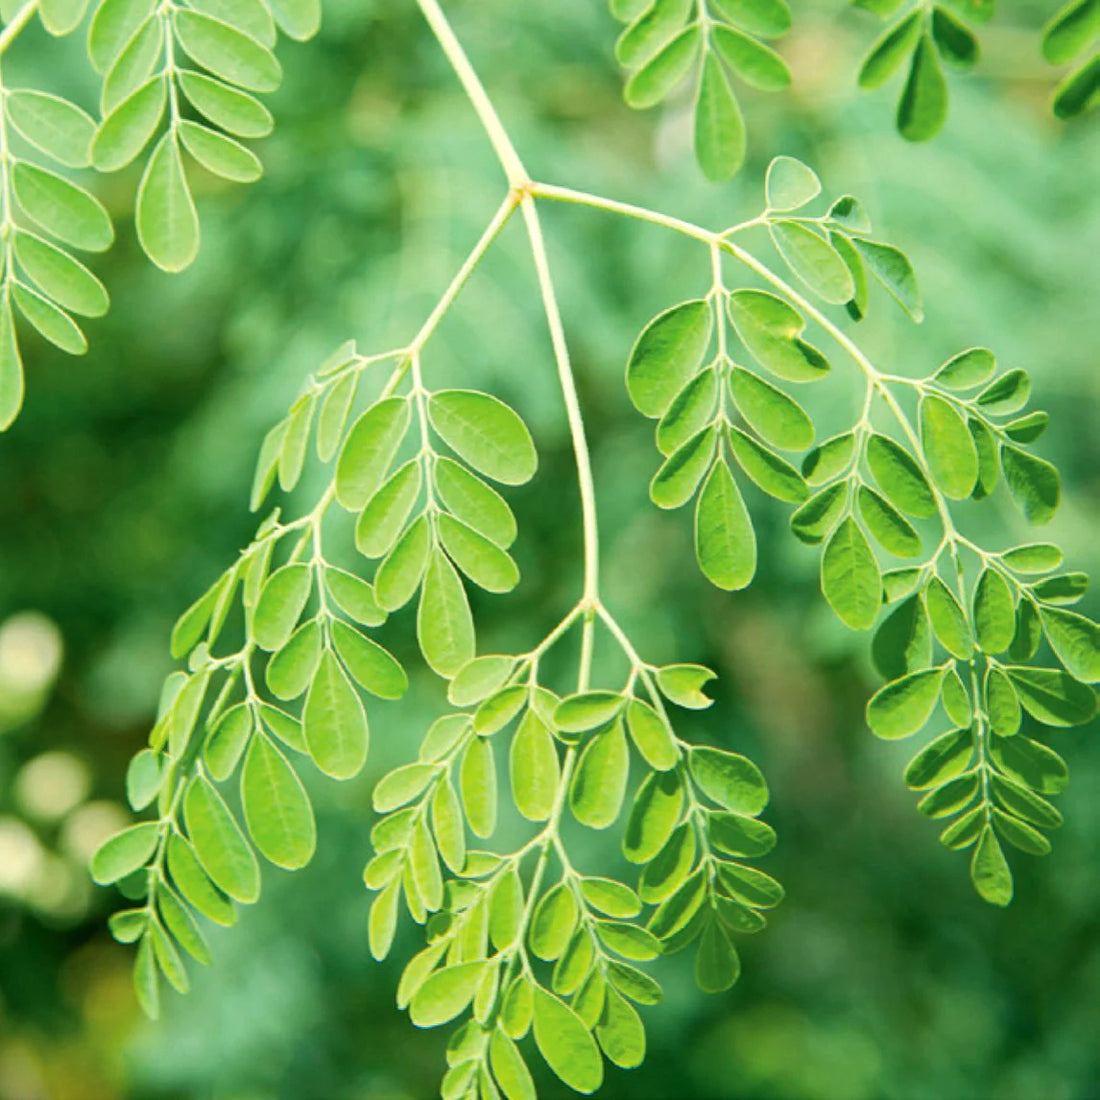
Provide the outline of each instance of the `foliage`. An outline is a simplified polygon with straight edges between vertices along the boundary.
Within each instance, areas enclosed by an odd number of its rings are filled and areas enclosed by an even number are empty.
[[[426,665],[448,681],[452,712],[430,725],[416,763],[403,763],[375,787],[375,855],[364,875],[375,891],[370,949],[379,958],[391,951],[401,900],[429,942],[406,966],[397,997],[420,1027],[472,1016],[451,1038],[443,1095],[530,1096],[535,1088],[517,1042],[528,1034],[552,1071],[578,1092],[600,1087],[603,1056],[623,1068],[641,1063],[646,1041],[636,1008],[660,998],[660,986],[634,965],[696,942],[696,980],[705,991],[728,989],[741,969],[730,934],[757,931],[783,892],[775,880],[741,861],[767,853],[775,836],[757,817],[768,800],[763,776],[744,756],[681,739],[665,706],[706,707],[707,668],[683,664],[658,667],[643,659],[600,595],[592,477],[538,207],[565,202],[660,225],[708,249],[711,281],[706,295],[670,307],[646,327],[628,360],[627,389],[640,412],[655,419],[662,461],[649,490],[659,507],[676,508],[696,497],[695,544],[702,573],[726,591],[749,586],[757,568],[757,533],[742,490],[749,483],[796,509],[790,525],[800,541],[822,546],[821,589],[842,623],[862,631],[877,624],[874,657],[887,683],[867,704],[871,731],[889,740],[917,733],[940,704],[952,728],[919,752],[905,772],[928,817],[957,817],[940,839],[950,847],[974,847],[971,877],[984,898],[1005,905],[1013,884],[998,838],[1035,855],[1050,850],[1042,833],[1061,819],[1046,797],[1065,786],[1065,763],[1041,742],[1018,734],[1023,712],[1048,727],[1081,724],[1095,713],[1096,625],[1067,608],[1085,592],[1082,574],[1057,574],[1062,552],[1046,543],[990,553],[958,532],[950,502],[990,496],[1001,477],[1030,523],[1049,521],[1061,495],[1055,468],[1025,449],[1046,427],[1045,413],[1022,414],[1031,384],[1019,369],[998,374],[992,352],[970,348],[919,381],[879,371],[847,334],[740,237],[756,230],[808,293],[860,320],[868,311],[870,274],[918,321],[923,313],[911,264],[896,247],[875,240],[858,201],[844,196],[817,218],[803,212],[821,190],[816,174],[793,158],[778,157],[768,169],[763,215],[721,231],[528,178],[438,8],[422,5],[477,109],[509,177],[510,193],[420,332],[403,348],[364,357],[345,343],[320,367],[263,445],[252,493],[256,509],[275,485],[293,491],[312,448],[334,471],[311,511],[289,522],[270,514],[235,564],[179,619],[171,646],[188,670],[170,677],[150,743],[132,762],[127,787],[135,811],[156,803],[157,821],[130,826],[99,849],[92,873],[143,904],[111,919],[116,939],[135,943],[138,998],[155,1015],[160,974],[181,991],[189,984],[179,949],[203,963],[210,957],[194,913],[226,925],[260,893],[258,851],[277,867],[302,868],[316,846],[312,806],[295,765],[303,755],[336,780],[357,775],[367,756],[370,723],[358,689],[393,700],[408,686],[402,664],[367,633],[417,597],[417,638]],[[585,590],[571,611],[530,650],[479,656],[467,583],[503,594],[520,579],[510,549],[518,531],[508,503],[484,479],[519,486],[536,472],[535,444],[520,416],[488,392],[426,389],[420,357],[505,224],[519,212],[527,228],[573,435],[585,521]],[[861,374],[866,392],[858,421],[816,447],[815,417],[788,388],[832,376],[832,363],[806,336],[828,340]],[[609,875],[579,870],[563,827],[566,809],[579,824],[600,831],[618,820],[632,770],[641,776],[622,835],[623,855],[641,868],[636,889]],[[511,851],[478,851],[467,840],[492,836],[501,797],[539,829]],[[192,255],[194,238],[171,229],[191,202],[168,173],[166,251],[144,245],[158,261]],[[541,674],[541,660],[577,632],[581,635],[575,687]],[[591,680],[598,633],[627,663],[625,682]],[[355,516],[356,557],[331,551],[329,519],[341,509]],[[1062,669],[1029,666],[1044,636]],[[509,789],[496,781],[499,742],[508,742]],[[884,571],[871,539],[888,555],[922,564]],[[172,116],[163,143],[187,142],[182,122]],[[221,793],[238,774],[240,813]],[[729,259],[752,285],[726,284]],[[809,452],[798,469],[776,451]],[[735,354],[772,375],[779,385],[733,360]],[[360,574],[363,557],[379,562],[369,580]]]

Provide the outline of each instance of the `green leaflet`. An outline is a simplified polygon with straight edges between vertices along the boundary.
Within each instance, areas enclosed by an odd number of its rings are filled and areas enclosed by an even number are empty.
[[[323,641],[323,634],[319,620],[313,619],[299,627],[286,644],[273,655],[266,668],[265,677],[272,694],[283,700],[295,699],[306,691],[313,677],[320,659]]]
[[[725,63],[744,82],[762,91],[773,92],[787,88],[791,82],[791,75],[783,58],[777,53],[748,35],[718,23],[712,30],[712,41],[715,49]]]
[[[113,836],[102,844],[91,859],[91,871],[93,879],[101,885],[108,885],[143,867],[156,850],[161,828],[155,823],[144,823],[132,826]]]
[[[514,542],[517,532],[516,522],[509,506],[497,492],[479,478],[449,458],[438,456],[433,467],[434,484],[444,506],[459,519],[491,540],[503,549],[507,549]]]
[[[410,1016],[414,1024],[420,1027],[434,1027],[453,1019],[467,1008],[483,976],[486,964],[482,962],[468,962],[442,968],[430,976],[413,996],[410,1005]]]
[[[255,856],[231,811],[213,786],[201,775],[196,775],[189,784],[184,799],[184,818],[195,855],[210,879],[229,896],[243,903],[254,902],[259,897],[260,887],[259,867]]]
[[[579,821],[592,828],[601,829],[613,823],[618,816],[625,792],[629,768],[629,754],[622,722],[618,721],[606,732],[596,734],[585,747],[580,757],[570,788],[570,803],[573,814]]]
[[[814,381],[828,373],[830,364],[814,347],[799,339],[806,325],[801,315],[783,300],[769,293],[756,290],[736,290],[727,297],[727,311],[738,337],[758,363],[779,377],[794,382]]]
[[[950,498],[960,500],[970,496],[978,479],[978,457],[973,440],[962,417],[946,400],[932,395],[927,395],[921,399],[920,412],[921,444],[932,478],[943,493]]]
[[[743,368],[734,367],[729,374],[730,392],[737,409],[748,423],[764,440],[781,449],[802,450],[810,446],[814,439],[814,427],[808,415],[799,404],[786,394],[755,374]]]
[[[310,756],[324,773],[336,779],[349,779],[360,771],[367,757],[369,735],[368,722],[362,703],[333,651],[327,648],[323,653],[303,708],[303,729]]]
[[[381,485],[408,429],[411,416],[407,399],[393,397],[377,402],[356,420],[342,448],[336,470],[336,491],[338,500],[347,510],[355,511],[364,508]]]
[[[913,595],[901,601],[881,623],[873,638],[872,654],[876,668],[886,680],[895,680],[912,671],[927,667],[932,660],[932,639],[930,623],[924,603],[919,595]]]
[[[869,629],[875,622],[881,602],[881,576],[878,564],[866,538],[852,516],[847,516],[831,535],[822,556],[821,573],[822,589],[830,605],[841,620],[854,629],[861,630]]]
[[[535,908],[530,925],[529,939],[531,948],[536,956],[547,961],[555,961],[564,953],[576,927],[579,916],[579,908],[575,897],[568,884],[560,883],[544,894]]]
[[[662,454],[668,456],[675,452],[712,422],[719,394],[720,378],[718,369],[713,365],[692,376],[674,398],[666,413],[661,417],[656,434],[656,442]]]
[[[862,62],[858,78],[859,86],[865,90],[872,90],[881,86],[896,72],[911,53],[921,34],[921,12],[913,10],[885,31],[881,37],[875,42]]]
[[[695,518],[695,552],[702,572],[716,586],[728,591],[746,587],[751,581],[756,569],[756,541],[752,523],[737,485],[724,459],[720,459],[712,466],[699,497]]]
[[[723,808],[747,815],[759,814],[767,805],[768,791],[764,778],[757,767],[744,756],[708,747],[696,747],[691,750],[688,758],[692,775],[702,792]]]
[[[358,684],[381,699],[397,699],[403,696],[408,686],[408,677],[399,662],[384,648],[360,632],[340,621],[332,623],[332,639],[336,650],[344,666]]]
[[[920,39],[913,53],[909,75],[898,105],[897,128],[907,140],[915,142],[929,140],[941,129],[946,119],[948,104],[948,90],[933,40],[926,32]]]
[[[603,1079],[603,1067],[598,1048],[590,1033],[576,1013],[555,996],[536,986],[534,991],[533,1022],[536,1045],[552,1071],[568,1086],[578,1092],[591,1093],[600,1087]]]
[[[419,587],[427,566],[432,547],[432,536],[427,516],[421,515],[409,526],[384,559],[375,574],[375,593],[379,606],[387,611],[396,611],[408,602]]]
[[[1080,614],[1060,608],[1044,607],[1039,610],[1044,632],[1056,655],[1071,676],[1086,683],[1100,682],[1100,626]]]
[[[704,300],[693,300],[674,306],[650,322],[640,335],[630,355],[626,370],[626,380],[628,392],[636,408],[645,415],[653,418],[660,417],[667,413],[676,395],[699,368],[710,340],[713,318],[709,303]]]
[[[631,107],[642,109],[654,106],[662,101],[679,85],[693,65],[701,44],[702,34],[699,26],[691,25],[680,32],[630,77],[624,89],[624,98]]]
[[[976,888],[983,899],[993,904],[1005,906],[1011,901],[1013,893],[1013,880],[1002,850],[991,827],[987,825],[982,831],[971,862],[971,877]]]
[[[996,360],[992,352],[987,349],[978,347],[965,350],[952,357],[939,368],[933,376],[933,380],[944,388],[964,391],[984,384],[993,376],[996,366]]]
[[[635,795],[623,840],[623,852],[627,859],[638,864],[647,864],[664,847],[680,818],[684,800],[684,790],[676,772],[653,772],[643,780]]]
[[[1015,603],[1012,590],[1002,575],[994,569],[987,568],[982,573],[975,587],[974,598],[974,624],[979,645],[986,654],[997,654],[1003,652],[1011,645],[1015,632]]]
[[[139,239],[144,250],[156,265],[169,272],[178,272],[189,266],[197,254],[199,246],[199,229],[197,213],[184,170],[180,148],[173,131],[169,131],[159,141],[150,157],[140,184],[136,202],[136,220]]]
[[[857,497],[860,515],[867,529],[883,549],[896,556],[904,558],[915,557],[921,553],[922,543],[919,535],[909,522],[881,496],[865,485],[861,485]]]
[[[927,723],[939,698],[945,672],[943,667],[912,672],[880,688],[867,704],[867,721],[873,733],[879,737],[892,740],[907,737],[918,731]]]
[[[507,592],[514,588],[519,581],[519,572],[512,558],[496,544],[466,524],[446,513],[441,513],[438,518],[438,530],[442,546],[454,564],[468,577],[485,590],[498,593]]]
[[[932,576],[925,590],[925,601],[934,634],[944,647],[954,656],[964,661],[973,655],[974,640],[965,614],[959,602],[938,576]]]
[[[916,754],[907,765],[904,774],[905,783],[909,788],[920,790],[936,786],[956,777],[968,767],[973,754],[974,745],[972,733],[968,728],[950,731],[936,738]]]
[[[654,476],[650,484],[650,496],[659,507],[668,509],[680,507],[692,498],[711,463],[717,443],[717,429],[713,424],[699,432],[685,443],[666,460]]]
[[[721,182],[737,173],[744,161],[746,145],[745,128],[741,111],[721,64],[711,53],[705,57],[695,105],[695,125],[694,140],[696,156],[705,176],[712,181]]]
[[[560,770],[557,751],[550,728],[531,709],[522,718],[512,741],[510,767],[512,793],[517,809],[531,821],[544,821],[550,817],[560,777]]]
[[[1096,714],[1097,702],[1095,692],[1066,673],[1049,669],[1011,666],[1005,669],[1025,710],[1044,724],[1057,727],[1081,725],[1090,720]]]
[[[768,223],[772,238],[784,260],[798,278],[823,300],[832,304],[844,304],[854,296],[855,287],[850,271],[840,255],[827,239],[801,222],[779,220]]]
[[[262,648],[272,651],[282,648],[288,640],[303,611],[311,593],[313,580],[311,567],[303,564],[292,564],[283,567],[272,574],[263,587],[252,620],[252,632],[257,642]]]
[[[627,728],[634,745],[645,760],[655,771],[667,771],[678,762],[680,754],[673,734],[666,721],[648,703],[635,699],[628,704],[626,715]]]
[[[443,678],[452,678],[475,654],[474,624],[465,591],[454,566],[440,551],[435,550],[430,554],[417,614],[417,635],[421,650],[428,665]]]
[[[533,477],[537,467],[537,456],[528,428],[514,411],[495,397],[475,391],[449,390],[433,393],[428,400],[428,414],[433,428],[452,450],[478,471],[499,482],[511,485],[522,484]]]
[[[866,444],[866,459],[871,472],[883,494],[898,508],[917,518],[927,518],[936,515],[935,498],[926,478],[915,460],[903,447],[887,436],[872,433]]]
[[[767,207],[769,211],[788,212],[798,209],[812,201],[821,191],[821,184],[816,174],[802,162],[788,156],[780,156],[773,159],[767,169],[765,180],[765,192]]]
[[[868,268],[916,323],[923,320],[923,308],[915,274],[907,257],[896,247],[856,237],[851,242]]]
[[[254,736],[251,740],[242,771],[241,794],[245,818],[250,833],[259,851],[275,865],[293,870],[304,866],[311,859],[316,843],[316,831],[311,804],[300,779],[281,752],[265,736]]]
[[[727,437],[731,451],[744,472],[760,489],[782,501],[797,504],[801,503],[810,495],[807,485],[797,470],[778,455],[766,448],[740,429],[731,428]]]
[[[1054,515],[1060,502],[1061,486],[1057,469],[1049,463],[1015,447],[1005,444],[1001,448],[1001,462],[1012,497],[1030,523],[1040,525],[1047,523]]]

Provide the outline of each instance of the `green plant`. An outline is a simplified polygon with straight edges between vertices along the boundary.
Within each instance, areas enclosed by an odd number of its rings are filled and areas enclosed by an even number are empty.
[[[949,820],[941,842],[971,852],[971,878],[982,897],[1004,906],[1013,892],[1002,842],[1041,855],[1060,815],[1047,799],[1066,784],[1066,764],[1022,723],[1070,727],[1093,717],[1100,658],[1096,624],[1071,610],[1087,583],[1045,542],[989,552],[962,533],[955,503],[989,497],[1001,482],[1032,524],[1047,522],[1060,501],[1058,472],[1027,449],[1046,428],[1046,413],[1024,411],[1031,385],[1022,369],[999,373],[992,352],[971,347],[918,380],[880,370],[833,315],[861,320],[879,283],[916,322],[923,313],[913,268],[899,248],[875,239],[859,201],[846,195],[812,215],[822,185],[810,168],[787,156],[771,161],[761,214],[717,232],[650,209],[531,179],[436,0],[419,5],[473,106],[507,177],[507,195],[434,309],[406,346],[365,356],[347,342],[320,365],[261,447],[251,506],[297,486],[311,452],[334,470],[312,508],[289,521],[273,510],[236,560],[178,621],[172,651],[187,666],[168,680],[148,747],[133,759],[126,784],[133,809],[157,815],[111,838],[93,858],[93,876],[139,903],[111,917],[114,936],[135,944],[138,999],[155,1016],[161,975],[182,992],[189,984],[181,953],[209,961],[197,915],[225,925],[261,892],[259,853],[276,866],[299,869],[312,857],[317,835],[299,764],[342,781],[360,772],[369,751],[370,723],[360,690],[387,701],[407,690],[406,670],[370,633],[415,599],[418,644],[427,666],[448,681],[449,710],[428,728],[417,754],[376,785],[370,951],[388,955],[402,906],[428,941],[406,966],[397,996],[420,1027],[460,1021],[450,1043],[444,1096],[526,1097],[535,1091],[519,1042],[530,1032],[548,1067],[577,1092],[599,1088],[605,1058],[622,1067],[641,1063],[646,1039],[637,1008],[660,1000],[661,988],[638,964],[692,945],[700,988],[727,990],[740,974],[734,935],[759,931],[783,888],[749,863],[772,848],[765,779],[745,756],[681,738],[669,708],[703,709],[712,672],[695,664],[652,665],[616,619],[601,589],[598,520],[586,432],[540,216],[544,203],[567,203],[678,234],[700,247],[700,284],[647,325],[627,358],[626,389],[640,413],[657,421],[658,464],[649,493],[662,509],[695,502],[695,548],[700,569],[720,590],[742,590],[754,580],[758,542],[747,500],[758,490],[794,506],[790,529],[801,542],[821,546],[821,591],[843,624],[873,634],[873,657],[886,683],[867,703],[868,726],[882,739],[911,737],[935,719],[942,730],[912,758],[905,775],[927,817]],[[518,414],[487,392],[428,388],[425,373],[439,329],[474,272],[512,218],[526,228],[573,445],[584,532],[581,592],[572,610],[523,652],[479,655],[466,584],[505,594],[519,581],[509,549],[519,533],[508,502],[489,483],[521,485],[537,473],[535,442]],[[195,253],[197,231],[179,149],[228,177],[255,174],[228,138],[197,137],[174,96],[189,83],[173,62],[173,36],[206,23],[161,7],[132,25],[155,43],[137,86],[111,108],[87,148],[104,167],[131,159],[166,125],[146,168],[136,218],[143,245],[163,268],[183,267]],[[223,54],[200,53],[213,72],[255,91],[275,78],[257,8],[248,47],[218,28]],[[702,163],[722,176],[740,159],[739,114],[703,103]],[[818,444],[813,392],[853,373],[863,389],[851,424]],[[627,884],[614,863],[582,867],[567,820],[600,832],[619,822],[633,780],[629,813],[612,837],[639,877]],[[531,824],[528,839],[509,851],[470,847],[493,836],[502,804]],[[594,679],[597,646],[618,655],[622,677]],[[313,26],[312,8],[280,20],[302,36]],[[230,101],[259,121],[257,102],[231,89]],[[715,5],[734,24],[755,6]],[[351,516],[357,554],[340,549]],[[616,5],[617,15],[647,18],[636,6]]]

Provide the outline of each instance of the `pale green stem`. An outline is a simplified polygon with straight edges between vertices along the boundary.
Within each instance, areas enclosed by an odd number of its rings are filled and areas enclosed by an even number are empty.
[[[39,6],[39,0],[27,0],[0,33],[0,55],[3,55],[34,16]]]

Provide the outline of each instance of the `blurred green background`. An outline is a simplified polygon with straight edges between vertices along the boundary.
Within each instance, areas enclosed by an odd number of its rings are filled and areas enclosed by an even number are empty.
[[[350,784],[310,783],[319,814],[320,852],[303,874],[267,873],[264,897],[233,930],[212,935],[215,965],[153,1025],[139,1018],[129,985],[130,951],[109,939],[104,923],[118,896],[89,886],[84,864],[99,840],[127,818],[122,789],[126,760],[144,741],[168,661],[169,625],[252,535],[246,493],[258,442],[329,347],[352,335],[366,353],[406,343],[501,199],[504,184],[483,138],[411,2],[332,0],[318,41],[281,50],[288,78],[272,104],[280,125],[261,149],[268,175],[247,190],[196,177],[205,234],[199,262],[180,278],[157,273],[139,255],[128,211],[137,179],[125,173],[97,183],[118,221],[120,242],[98,267],[114,299],[80,362],[27,337],[28,403],[0,444],[0,1099],[5,1100],[420,1100],[436,1094],[445,1036],[416,1031],[392,1005],[400,962],[372,965],[366,944],[369,790],[382,771],[414,755],[419,734],[444,701],[440,683],[420,675],[405,703],[372,711],[376,738],[367,774]],[[683,725],[684,733],[748,752],[768,774],[780,846],[764,865],[789,893],[766,933],[741,942],[745,976],[728,995],[706,999],[691,987],[688,958],[662,962],[667,1003],[646,1013],[651,1051],[641,1071],[610,1071],[602,1096],[720,1100],[1086,1100],[1100,1096],[1100,747],[1095,726],[1052,736],[1074,772],[1053,856],[1014,858],[1018,899],[1002,913],[976,899],[962,858],[941,848],[899,779],[912,748],[873,742],[861,708],[875,681],[864,638],[840,628],[816,592],[816,555],[784,534],[784,509],[752,497],[765,550],[755,586],[732,598],[707,587],[692,565],[688,516],[659,514],[645,494],[656,461],[649,427],[629,409],[620,377],[630,343],[649,316],[709,284],[706,255],[656,230],[588,211],[551,208],[545,214],[599,479],[608,601],[655,660],[701,660],[721,672],[717,706]],[[1068,498],[1051,530],[1077,568],[1097,567],[1100,508],[1100,308],[1100,145],[1096,117],[1062,128],[1046,111],[1052,80],[1034,34],[1052,5],[1020,1],[984,36],[987,54],[976,76],[955,80],[948,128],[933,144],[909,147],[892,132],[893,92],[864,97],[853,89],[857,60],[878,26],[835,2],[796,4],[796,30],[779,45],[797,74],[793,91],[776,99],[746,92],[751,159],[734,184],[706,186],[693,166],[684,106],[640,117],[623,108],[611,49],[616,27],[598,0],[468,0],[450,7],[535,176],[662,208],[718,228],[757,213],[764,166],[779,151],[816,165],[829,192],[861,195],[882,235],[910,251],[922,280],[929,320],[916,328],[879,295],[862,340],[888,370],[926,372],[959,347],[988,343],[1008,366],[1027,366],[1055,425],[1039,449],[1063,468]],[[490,387],[521,409],[538,437],[543,463],[535,484],[515,494],[524,582],[512,597],[479,599],[483,649],[538,639],[577,594],[579,536],[568,440],[523,236],[511,226],[429,351],[429,382]],[[97,93],[77,42],[56,44],[33,31],[5,59],[6,82],[58,87],[92,108]],[[1027,535],[1001,496],[965,516],[972,534],[994,546]],[[858,399],[855,378],[836,372],[821,415],[840,419]],[[398,653],[412,654],[408,612],[389,634]],[[307,502],[325,475],[314,469],[299,494]]]

